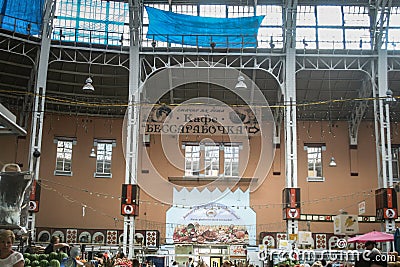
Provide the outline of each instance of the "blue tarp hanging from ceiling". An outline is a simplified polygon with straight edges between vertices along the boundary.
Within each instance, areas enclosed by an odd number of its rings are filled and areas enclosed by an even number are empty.
[[[257,47],[257,38],[258,30],[264,16],[257,16],[237,18],[217,18],[193,16],[169,12],[146,6],[146,10],[149,17],[149,26],[147,36],[148,39],[178,44],[205,47],[210,47],[210,43],[215,43],[215,48],[232,48],[253,47]]]
[[[44,5],[45,0],[0,0],[0,27],[7,30],[24,34],[39,35],[41,29],[43,13]]]

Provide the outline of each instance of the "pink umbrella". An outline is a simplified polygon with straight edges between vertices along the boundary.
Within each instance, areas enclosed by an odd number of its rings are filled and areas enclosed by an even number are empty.
[[[373,231],[362,235],[350,238],[346,241],[349,243],[356,243],[354,242],[364,243],[368,241],[381,242],[389,241],[393,241],[394,240],[394,236],[395,235],[377,231]]]

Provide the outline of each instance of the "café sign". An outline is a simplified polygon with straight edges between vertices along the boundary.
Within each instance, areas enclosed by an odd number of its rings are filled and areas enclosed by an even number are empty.
[[[257,118],[262,118],[261,114],[262,108],[239,107],[199,105],[181,106],[174,107],[174,106],[159,105],[157,106],[148,106],[142,107],[141,130],[142,134],[193,134],[210,135],[255,135],[260,134],[260,126]]]

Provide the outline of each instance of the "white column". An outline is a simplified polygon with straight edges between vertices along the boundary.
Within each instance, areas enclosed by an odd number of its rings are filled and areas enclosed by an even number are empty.
[[[139,135],[139,115],[140,111],[139,72],[140,65],[139,62],[139,28],[140,22],[139,11],[140,7],[137,0],[129,0],[129,25],[130,29],[129,80],[129,89],[128,104],[126,122],[127,131],[126,138],[125,156],[126,160],[125,181],[126,184],[130,184],[137,185],[137,162]],[[134,216],[124,216],[123,252],[130,258],[134,258],[134,246],[135,224],[135,220]]]
[[[378,184],[379,188],[393,188],[392,152],[391,151],[390,123],[389,104],[387,100],[388,83],[387,70],[387,50],[385,49],[378,48],[378,68],[377,70],[378,86],[377,90],[374,86],[374,96],[378,97],[378,100],[375,100],[375,120],[377,153],[378,179]],[[395,230],[395,223],[393,219],[386,219],[382,225],[382,231],[390,232]]]
[[[285,93],[284,97],[285,105],[285,145],[285,188],[297,188],[297,130],[296,123],[297,125],[296,114],[296,91],[295,62],[296,52],[295,48],[288,48],[286,52],[286,61],[285,72],[286,76],[285,85]],[[288,234],[297,234],[298,230],[298,219],[287,219],[287,230]]]
[[[46,0],[46,7],[43,21],[40,52],[37,71],[36,83],[34,89],[34,99],[32,117],[30,143],[30,148],[28,157],[29,167],[29,171],[32,172],[35,180],[39,179],[40,160],[40,156],[38,157],[32,156],[35,150],[41,151],[42,137],[43,125],[45,106],[46,84],[47,79],[48,63],[51,42],[52,22],[54,16],[55,4],[55,0]],[[34,240],[36,236],[35,225],[35,213],[29,212],[27,224],[27,229],[32,230],[31,235]]]

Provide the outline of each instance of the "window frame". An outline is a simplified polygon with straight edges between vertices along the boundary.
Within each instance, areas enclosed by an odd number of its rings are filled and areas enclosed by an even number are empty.
[[[184,155],[184,178],[207,178],[230,177],[239,177],[240,169],[240,151],[243,147],[241,143],[221,143],[223,142],[209,143],[185,142],[181,144]],[[237,174],[232,174],[232,171],[228,175],[225,172],[225,168],[227,160],[225,151],[225,147],[237,147],[238,152],[233,155],[237,155],[237,157],[230,160],[237,160]],[[196,159],[199,167],[198,174],[193,173],[192,176],[188,174],[187,170],[189,170],[187,163],[191,161],[186,159],[188,154],[186,146],[198,147],[198,151],[199,155]],[[206,151],[208,147],[216,147],[214,152],[218,151],[218,164],[216,164],[211,159],[207,159],[207,153]],[[211,170],[218,171],[217,175],[214,173],[207,173],[207,165],[211,164],[217,169],[213,168]],[[233,165],[229,168],[232,170]],[[193,170],[193,167],[189,169]]]
[[[324,182],[325,180],[323,166],[323,152],[326,151],[326,146],[325,144],[317,143],[313,144],[304,144],[304,150],[306,151],[307,155],[307,182]],[[309,170],[310,162],[314,167],[312,171],[315,173],[319,173],[315,166],[319,158],[321,176],[311,176],[309,175],[310,169]],[[315,158],[311,163],[310,160],[310,155],[309,148],[319,148],[321,152],[313,152],[320,154],[320,157]]]
[[[184,177],[196,177],[200,176],[201,168],[201,148],[200,144],[196,145],[197,144],[185,144],[183,149],[184,149],[185,152]],[[191,156],[189,161],[191,162],[190,167],[191,174],[187,173],[187,170],[190,170],[186,167],[188,166],[187,164],[188,162],[187,155],[189,152]],[[195,148],[196,146],[198,149],[197,151],[193,151],[193,149],[191,151],[187,151],[187,147],[191,147]],[[194,168],[196,161],[198,168],[196,172],[194,169]],[[198,157],[194,157],[195,154],[198,154]]]
[[[237,144],[225,144],[223,145],[224,159],[224,164],[223,168],[224,176],[227,177],[239,177],[240,156],[240,153],[241,145]],[[226,148],[237,148],[237,159],[236,156],[235,158],[236,152],[228,153],[226,152]],[[237,160],[237,174],[235,173],[234,175],[233,171],[234,165],[236,158]],[[226,172],[227,165],[227,161],[229,161],[229,168],[230,172],[228,175]],[[233,155],[232,157],[228,158],[227,159],[227,155]]]
[[[71,176],[73,175],[72,168],[72,166],[73,146],[77,144],[77,142],[76,138],[68,137],[55,137],[53,141],[56,145],[56,157],[54,175],[57,176]],[[70,156],[71,156],[70,163],[70,171],[66,171],[64,168],[66,159],[61,159],[62,161],[63,168],[62,170],[58,169],[58,165],[59,159],[58,154],[60,153],[58,152],[59,146],[59,142],[69,142],[71,143],[71,147]],[[65,150],[65,146],[62,147],[63,151],[61,153],[66,154],[64,153],[68,153]]]
[[[112,152],[114,147],[116,147],[116,141],[112,139],[95,139],[94,141],[94,145],[96,148],[96,162],[94,176],[96,178],[112,178]],[[110,159],[109,161],[110,169],[109,167],[110,172],[104,172],[104,166],[106,161],[105,159],[101,160],[103,165],[103,172],[98,172],[99,155],[99,144],[111,145]],[[107,147],[105,147],[105,152],[104,157],[107,157],[106,152],[107,154]]]
[[[217,177],[221,176],[220,169],[221,155],[220,157],[221,144],[216,143],[214,144],[204,144],[204,150],[203,148],[204,154],[204,160],[203,158],[204,166],[204,176],[207,177]],[[217,151],[216,155],[219,155],[216,157],[210,154],[215,153],[216,150]],[[216,170],[217,174],[215,175],[214,173]],[[215,161],[215,158],[217,158],[217,161]],[[213,168],[216,167],[216,169]]]
[[[391,146],[392,160],[392,168],[393,178],[393,182],[400,182],[400,163],[399,159],[400,153],[400,144],[396,144]],[[395,170],[396,167],[396,172]]]

